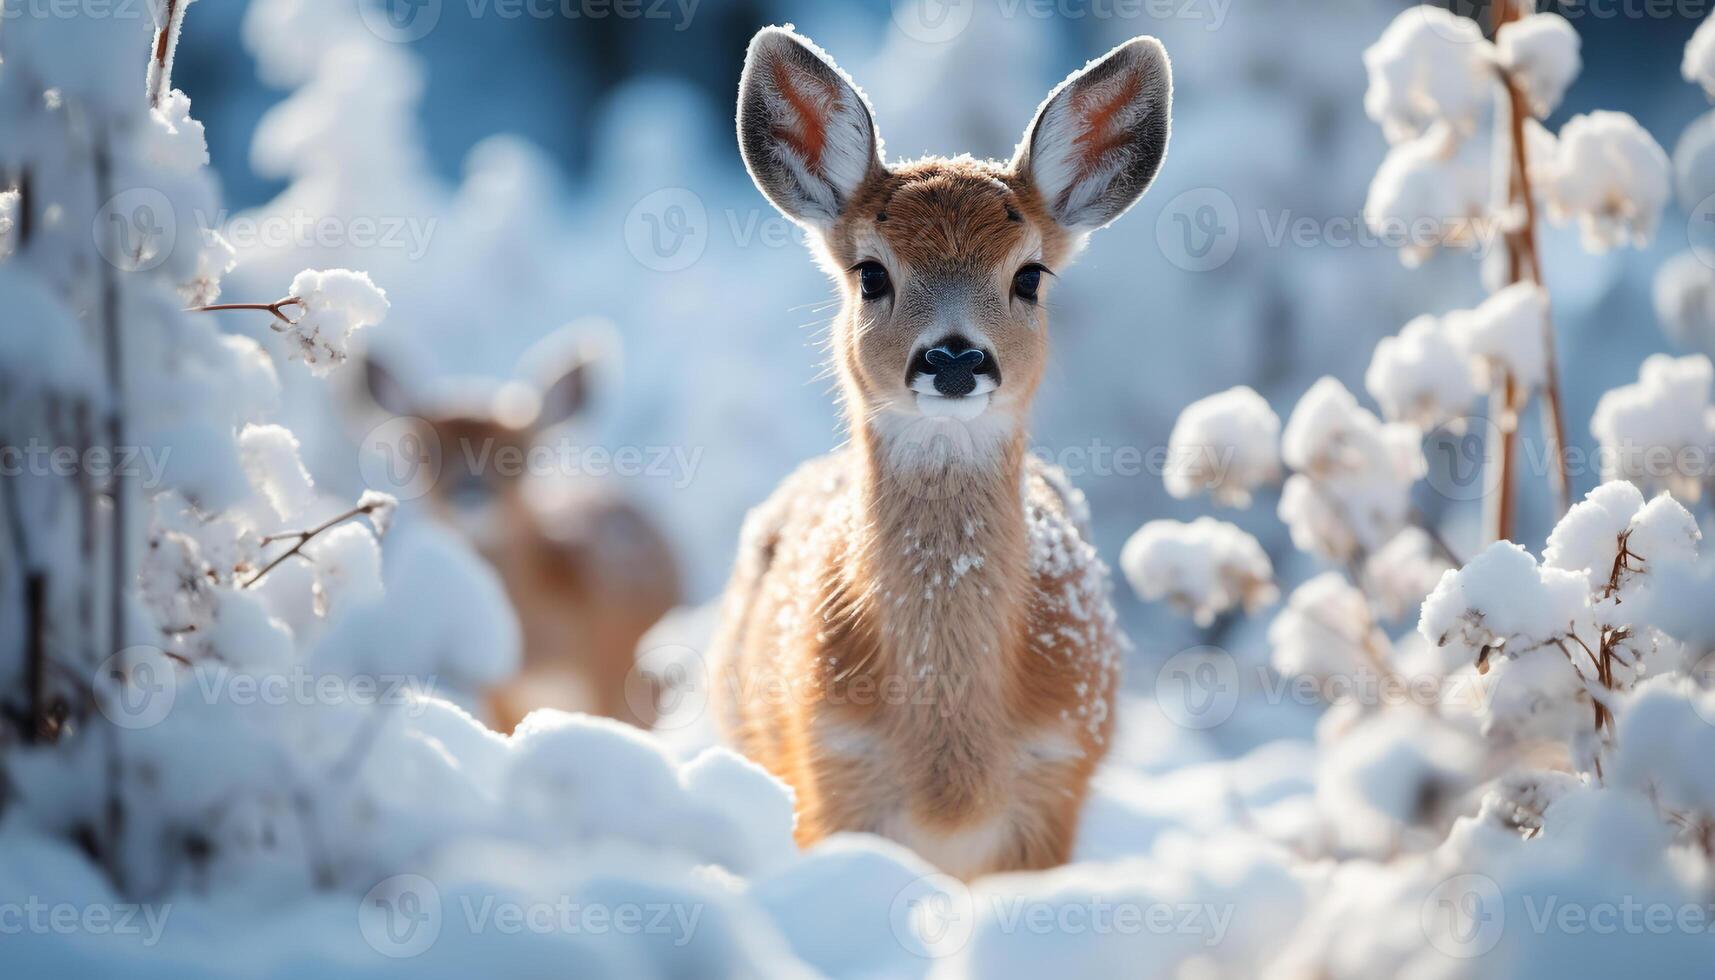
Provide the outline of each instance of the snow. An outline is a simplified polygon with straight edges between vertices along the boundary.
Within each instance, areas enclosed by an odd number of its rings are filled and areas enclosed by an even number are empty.
[[[1370,556],[1364,565],[1363,582],[1372,599],[1384,616],[1393,620],[1415,612],[1449,566],[1448,559],[1439,553],[1430,534],[1419,527],[1406,527]]]
[[[1421,432],[1409,425],[1383,422],[1362,406],[1338,380],[1324,376],[1301,397],[1288,420],[1282,439],[1282,459],[1294,472],[1284,486],[1278,510],[1298,547],[1340,561],[1381,546],[1403,526],[1410,508],[1410,485],[1424,473],[1427,465],[1420,447]]]
[[[1364,379],[1380,418],[1331,377],[1310,386],[1286,424],[1257,392],[1237,387],[1187,407],[1169,440],[1168,494],[1242,508],[1290,467],[1274,528],[1267,512],[1149,526],[1121,565],[1210,627],[1140,617],[1130,683],[1100,704],[1120,722],[1084,809],[1075,864],[1052,871],[957,883],[899,844],[857,833],[797,847],[792,793],[757,765],[707,742],[706,616],[678,615],[643,644],[687,669],[670,733],[545,712],[508,738],[480,723],[484,689],[518,669],[520,626],[496,574],[459,538],[350,477],[355,453],[337,439],[335,362],[386,336],[433,369],[506,372],[531,339],[590,309],[615,317],[630,353],[592,442],[723,447],[691,481],[638,488],[670,506],[689,559],[718,577],[731,553],[731,522],[805,445],[830,441],[810,346],[781,340],[781,309],[816,300],[793,250],[719,243],[721,219],[759,206],[724,189],[702,155],[732,147],[701,98],[679,82],[624,83],[601,104],[587,185],[565,202],[547,154],[508,136],[479,146],[459,187],[441,188],[415,129],[424,68],[412,49],[367,37],[363,9],[335,0],[259,0],[244,11],[249,47],[272,82],[300,86],[265,122],[256,157],[289,188],[254,216],[446,215],[431,254],[198,240],[124,264],[125,397],[104,374],[92,271],[103,272],[85,143],[67,139],[63,104],[110,143],[121,179],[161,190],[178,213],[219,209],[200,121],[171,89],[156,114],[140,99],[148,18],[8,18],[0,35],[0,171],[32,165],[58,227],[0,261],[0,394],[5,442],[76,438],[70,418],[119,406],[137,441],[174,451],[150,485],[121,484],[135,588],[115,598],[128,618],[108,631],[105,578],[77,563],[83,498],[69,480],[3,479],[0,500],[26,518],[0,533],[0,568],[50,572],[57,693],[94,692],[71,733],[43,746],[11,738],[24,685],[17,588],[0,589],[0,893],[79,913],[80,926],[6,935],[6,966],[18,975],[279,976],[1449,976],[1695,975],[1708,965],[1709,653],[1715,651],[1714,570],[1687,505],[1704,489],[1641,475],[1598,487],[1553,529],[1538,563],[1522,545],[1494,544],[1460,569],[1417,520],[1432,521],[1459,552],[1476,548],[1468,513],[1434,498],[1413,514],[1425,430],[1457,420],[1479,365],[1531,375],[1543,334],[1526,298],[1408,325],[1369,357],[1369,341],[1419,310],[1465,305],[1471,292],[1436,265],[1408,280],[1382,251],[1248,250],[1209,278],[1148,275],[1162,311],[1196,310],[1199,327],[1121,337],[1078,327],[1123,309],[1135,263],[1067,276],[1057,363],[1124,366],[1119,375],[1052,371],[1040,421],[1051,443],[1103,419],[1134,442],[1191,398],[1243,379],[1289,397],[1318,373]],[[1348,209],[1381,148],[1356,138],[1355,54],[1387,14],[1355,8],[1328,15],[1262,5],[1219,36],[1241,59],[1179,57],[1187,99],[1175,145],[1179,171],[1250,201],[1226,150],[1236,119],[1279,152],[1256,155],[1272,186],[1304,185],[1304,208]],[[1490,56],[1546,73],[1527,37],[1490,52],[1467,20],[1425,7],[1401,15],[1371,59],[1395,171],[1371,187],[1378,215],[1471,219],[1467,247],[1492,246],[1482,125],[1492,94]],[[910,110],[904,145],[1013,138],[1030,74],[1060,69],[1035,22],[980,13],[965,36],[940,46],[887,39],[873,56]],[[1597,410],[1603,444],[1708,445],[1708,361],[1659,359]],[[1073,519],[1032,525],[1032,561],[1100,592],[1100,554],[1173,504],[1152,481],[1085,478],[1099,535],[1078,539],[1092,508],[1065,489]],[[1544,247],[1567,359],[1639,357],[1638,273],[1569,261]],[[662,187],[693,187],[714,218],[708,258],[667,278],[611,246],[628,208]],[[264,302],[305,265],[374,276],[315,286],[320,321],[276,333],[262,316],[181,313],[218,295]],[[1627,905],[1703,918],[1667,930],[1568,928],[1554,913],[1626,915]],[[1606,176],[1634,209],[1666,186],[1625,161]],[[1669,323],[1693,317],[1703,280],[1676,261]],[[1208,728],[1185,727],[1172,697],[1207,694],[1228,712]],[[91,914],[140,904],[141,938],[87,928]],[[1001,47],[1035,53],[973,93],[966,80]],[[356,508],[258,582],[245,584],[302,531]],[[1153,229],[1135,216],[1104,232],[1147,257]],[[1589,200],[1604,234],[1629,237],[1643,221]],[[1214,677],[1173,674],[1192,635]],[[1589,404],[1591,369],[1568,367],[1569,401]],[[1520,541],[1538,544],[1544,508],[1526,507]],[[1694,141],[1679,181],[1706,179]],[[925,77],[959,98],[914,99]],[[962,554],[943,573],[968,575],[984,556]],[[92,529],[106,556],[106,498]],[[126,818],[110,840],[109,793]]]
[[[1381,126],[1389,142],[1396,144],[1418,137],[1435,122],[1446,121],[1463,131],[1470,131],[1493,95],[1492,47],[1475,21],[1425,4],[1402,11],[1374,44],[1364,51],[1363,60],[1369,79],[1364,99],[1365,112]]]
[[[1691,251],[1672,257],[1658,269],[1653,288],[1653,303],[1657,318],[1667,335],[1683,348],[1715,357],[1715,268]]]
[[[1493,389],[1506,376],[1526,390],[1539,386],[1546,376],[1546,349],[1544,339],[1548,297],[1545,290],[1531,282],[1518,282],[1497,291],[1472,310],[1452,311],[1445,318],[1447,331],[1457,344],[1477,361],[1481,386]]]
[[[1715,25],[1715,21],[1705,18],[1687,43],[1681,68],[1681,73],[1686,81],[1700,85],[1711,100],[1715,100]]]
[[[1138,595],[1148,601],[1166,600],[1176,609],[1190,615],[1201,626],[1209,626],[1217,616],[1237,607],[1251,614],[1272,603],[1278,597],[1271,564],[1257,540],[1234,525],[1203,516],[1189,523],[1165,520],[1147,522],[1127,542],[1119,560],[1124,574]]]
[[[1584,573],[1591,593],[1616,593],[1623,601],[1635,599],[1637,591],[1650,576],[1655,564],[1695,559],[1700,534],[1695,519],[1670,496],[1661,496],[1646,504],[1643,496],[1632,483],[1613,481],[1597,487],[1570,509],[1550,533],[1543,554],[1543,566]]]
[[[1496,226],[1487,216],[1489,208],[1489,176],[1483,161],[1451,125],[1438,121],[1418,136],[1393,144],[1371,181],[1362,212],[1367,226],[1377,234],[1404,238],[1399,257],[1408,268],[1422,264],[1437,248],[1495,248]]]
[[[1188,498],[1207,490],[1217,504],[1247,508],[1255,488],[1279,478],[1279,418],[1265,400],[1251,388],[1240,386],[1194,401],[1180,412],[1169,437],[1168,462],[1163,478],[1169,493],[1178,498]]]
[[[324,375],[350,356],[349,345],[353,334],[359,329],[377,324],[384,318],[389,307],[385,293],[371,282],[367,274],[344,269],[316,270],[306,269],[293,278],[287,294],[299,301],[287,330],[296,348],[294,356],[319,375]]]
[[[1386,636],[1372,620],[1365,596],[1337,573],[1327,572],[1312,578],[1294,590],[1267,630],[1272,664],[1281,675],[1317,678],[1374,676],[1383,669],[1382,660],[1389,645]]]
[[[1557,156],[1549,167],[1551,176],[1544,187],[1550,219],[1560,225],[1576,220],[1584,247],[1591,252],[1605,252],[1627,243],[1640,248],[1652,238],[1669,193],[1670,162],[1664,150],[1632,116],[1619,112],[1600,110],[1573,116],[1559,131]]]
[[[1715,376],[1708,356],[1696,354],[1678,358],[1657,354],[1643,361],[1637,383],[1621,386],[1601,395],[1591,420],[1591,432],[1600,443],[1603,479],[1628,479],[1650,489],[1666,489],[1687,504],[1700,501],[1715,453],[1715,407],[1711,407],[1711,391]]]
[[[1564,17],[1553,13],[1533,13],[1500,26],[1496,36],[1496,62],[1515,79],[1526,94],[1531,110],[1537,118],[1545,118],[1552,113],[1581,68],[1580,40],[1575,29]]]
[[[1444,320],[1425,313],[1408,322],[1395,337],[1384,337],[1377,345],[1365,376],[1365,387],[1389,421],[1409,423],[1427,432],[1464,418],[1477,394],[1468,353],[1451,335]]]
[[[1695,211],[1704,200],[1715,193],[1715,110],[1700,116],[1686,128],[1675,145],[1672,161],[1674,172],[1674,187],[1681,207],[1688,212]],[[1701,240],[1703,249],[1707,250],[1712,247],[1708,239],[1700,236],[1693,241]]]

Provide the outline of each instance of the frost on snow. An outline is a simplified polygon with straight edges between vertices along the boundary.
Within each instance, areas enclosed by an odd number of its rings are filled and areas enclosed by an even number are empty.
[[[1715,407],[1711,407],[1711,387],[1715,377],[1709,357],[1699,354],[1678,358],[1657,354],[1644,360],[1637,383],[1609,390],[1599,400],[1591,422],[1591,431],[1601,445],[1604,479],[1628,479],[1648,489],[1666,489],[1688,504],[1700,501],[1709,474],[1708,465],[1715,452]]]
[[[1397,336],[1384,338],[1378,343],[1365,376],[1365,386],[1388,420],[1409,423],[1426,432],[1464,417],[1477,393],[1467,352],[1450,336],[1441,319],[1427,314],[1410,320]]]
[[[1363,58],[1369,81],[1364,100],[1365,112],[1381,126],[1390,144],[1415,138],[1436,121],[1448,121],[1464,132],[1473,128],[1492,97],[1493,76],[1492,47],[1474,21],[1428,5],[1407,9],[1396,16],[1379,40],[1364,51]]]
[[[1251,388],[1240,386],[1195,401],[1182,410],[1170,434],[1168,459],[1164,479],[1167,490],[1175,497],[1186,498],[1207,490],[1216,503],[1239,507],[1249,506],[1252,490],[1279,477],[1278,441],[1281,421],[1266,401]]]
[[[1651,240],[1669,192],[1670,163],[1666,153],[1653,137],[1628,114],[1603,110],[1574,116],[1560,129],[1557,154],[1550,167],[1552,177],[1545,189],[1549,217],[1558,224],[1577,220],[1585,249],[1602,253],[1627,243],[1640,247]]]
[[[1270,560],[1255,539],[1237,526],[1204,516],[1186,524],[1169,520],[1148,521],[1125,543],[1120,564],[1133,589],[1146,601],[1167,600],[1174,608],[1191,615],[1200,626],[1209,626],[1219,614],[1240,606],[1249,614],[1273,602],[1277,596]]]
[[[1509,72],[1521,85],[1530,103],[1531,110],[1539,119],[1548,116],[1558,105],[1566,89],[1578,74],[1580,67],[1580,40],[1576,31],[1564,17],[1551,13],[1535,13],[1502,25],[1496,34],[1496,62]]]
[[[356,330],[379,323],[384,317],[389,306],[385,293],[371,282],[367,274],[343,269],[319,270],[306,269],[293,278],[288,294],[301,304],[292,313],[292,323],[287,329],[294,346],[294,355],[318,375],[324,375],[349,357],[349,340]]]

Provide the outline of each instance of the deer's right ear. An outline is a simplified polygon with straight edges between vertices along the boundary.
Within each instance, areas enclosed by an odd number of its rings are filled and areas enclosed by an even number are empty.
[[[770,26],[760,31],[750,44],[740,84],[737,117],[738,139],[745,164],[758,188],[787,217],[825,232],[830,228],[864,180],[881,165],[879,144],[867,102],[849,79],[816,45],[788,29]]]
[[[1079,234],[1106,225],[1125,212],[1147,190],[1163,160],[1169,138],[1172,91],[1171,68],[1166,51],[1156,39],[1140,35],[1067,77],[1043,102],[1012,162],[1014,171],[1028,177],[1058,224]]]

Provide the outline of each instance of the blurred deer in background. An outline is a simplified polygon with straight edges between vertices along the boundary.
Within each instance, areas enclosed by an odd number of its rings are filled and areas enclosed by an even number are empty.
[[[802,843],[842,830],[884,833],[959,876],[1051,866],[1068,860],[1089,777],[1108,746],[1123,642],[1114,623],[1106,570],[1086,540],[1084,500],[1059,471],[1027,451],[1027,414],[1047,362],[1049,271],[1069,264],[1089,232],[1114,220],[1143,194],[1165,156],[1172,86],[1167,54],[1154,38],[1136,37],[1068,78],[1043,102],[1010,163],[939,157],[888,166],[865,99],[819,49],[789,30],[768,27],[751,44],[740,86],[737,126],[742,155],[758,187],[782,212],[811,231],[811,247],[842,293],[829,344],[847,416],[849,445],[802,468],[746,521],[716,640],[723,725],[740,748],[795,787]]]
[[[499,574],[520,622],[524,651],[520,674],[488,695],[490,719],[498,731],[510,732],[529,711],[544,706],[600,714],[648,728],[656,719],[652,696],[625,690],[640,638],[681,599],[679,577],[671,549],[656,525],[611,482],[558,465],[567,458],[553,446],[541,446],[541,435],[577,415],[588,400],[593,359],[586,347],[544,356],[533,351],[569,347],[552,337],[525,356],[524,365],[544,383],[471,381],[450,384],[435,398],[414,397],[374,353],[365,359],[365,382],[374,404],[396,416],[415,419],[424,429],[424,450],[435,479],[427,495],[434,516],[462,533]]]

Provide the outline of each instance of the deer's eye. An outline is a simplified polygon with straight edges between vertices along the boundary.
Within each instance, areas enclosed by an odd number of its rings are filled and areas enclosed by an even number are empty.
[[[1013,281],[1013,289],[1016,296],[1029,302],[1036,302],[1043,273],[1047,271],[1045,267],[1037,263],[1028,263],[1016,272]]]
[[[859,277],[860,293],[864,300],[874,300],[886,296],[891,290],[890,278],[886,270],[880,263],[873,261],[863,261],[854,268]]]

